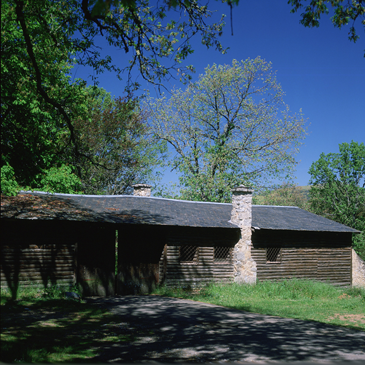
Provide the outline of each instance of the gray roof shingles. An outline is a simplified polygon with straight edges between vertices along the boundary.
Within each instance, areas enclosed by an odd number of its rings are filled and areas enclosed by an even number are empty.
[[[127,196],[97,196],[37,193],[37,192],[28,193],[24,192],[15,197],[2,197],[1,208],[2,218],[17,219],[62,220],[135,224],[142,224],[199,227],[238,228],[230,220],[232,205],[219,203],[194,202],[159,198]],[[351,228],[295,207],[261,206],[254,205],[252,209],[252,226],[261,229],[311,231],[358,232]]]
[[[253,206],[252,226],[262,229],[283,230],[312,231],[350,232],[358,232],[358,231],[344,225],[323,217],[317,215],[301,209],[297,207],[273,206]]]

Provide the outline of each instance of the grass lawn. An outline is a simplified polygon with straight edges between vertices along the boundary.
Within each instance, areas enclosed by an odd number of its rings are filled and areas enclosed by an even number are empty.
[[[323,283],[304,280],[289,280],[277,282],[262,282],[255,285],[241,285],[237,284],[221,285],[210,285],[201,289],[177,288],[160,287],[154,294],[189,299],[219,305],[226,307],[258,313],[307,320],[313,320],[325,323],[349,327],[354,329],[365,330],[365,289],[355,288],[344,289]]]

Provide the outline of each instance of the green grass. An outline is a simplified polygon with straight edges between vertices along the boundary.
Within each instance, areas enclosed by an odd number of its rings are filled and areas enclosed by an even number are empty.
[[[212,284],[200,289],[178,288],[161,287],[153,293],[161,295],[189,299],[257,313],[307,320],[312,320],[325,323],[349,327],[356,329],[365,330],[365,290],[358,288],[349,288],[345,289],[319,282],[304,280],[287,280],[276,282],[262,282],[255,285],[233,284],[222,285]]]
[[[40,301],[46,301],[50,299],[64,299],[65,292],[74,292],[79,294],[79,288],[75,285],[67,286],[69,285],[55,285],[44,288],[43,286],[35,284],[32,285],[24,286],[20,286],[15,290],[11,290],[8,288],[1,288],[0,305],[4,305],[7,303],[13,303],[17,302],[19,304],[20,302],[24,304],[28,303],[32,303]]]
[[[64,289],[57,287],[52,287],[47,289],[27,288],[18,289],[18,300],[13,300],[10,291],[1,288],[1,349],[0,362],[12,362],[38,363],[47,362],[52,363],[59,362],[89,362],[101,353],[103,348],[121,342],[132,341],[145,334],[140,329],[136,329],[128,325],[121,326],[117,317],[102,309],[87,303],[64,299]]]

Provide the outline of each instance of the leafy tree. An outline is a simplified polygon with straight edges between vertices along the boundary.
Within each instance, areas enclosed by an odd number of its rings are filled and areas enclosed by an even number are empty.
[[[2,80],[1,101],[1,133],[2,165],[8,165],[13,168],[16,180],[23,186],[39,186],[41,177],[51,168],[61,168],[62,164],[60,157],[59,143],[60,133],[66,129],[70,131],[71,138],[75,141],[75,137],[71,121],[70,105],[75,105],[74,114],[86,112],[84,83],[76,81],[71,82],[67,74],[71,68],[70,64],[69,49],[61,44],[57,47],[53,46],[53,41],[49,35],[45,35],[42,31],[45,26],[58,31],[52,35],[62,38],[62,31],[57,30],[59,26],[57,18],[57,8],[49,3],[50,9],[45,8],[43,16],[46,23],[41,23],[37,16],[37,10],[43,3],[22,3],[24,13],[19,14],[18,1],[16,7],[12,2],[2,1],[1,6],[2,39],[1,46],[1,76]],[[27,18],[25,38],[21,25]],[[38,59],[37,68],[33,67],[33,59]],[[31,53],[27,44],[30,39],[32,44]],[[62,109],[67,117],[67,121],[62,115]]]
[[[291,12],[295,12],[304,7],[304,11],[301,15],[301,24],[307,27],[319,27],[321,15],[329,13],[330,9],[334,10],[334,14],[331,18],[333,25],[338,28],[342,28],[350,23],[349,36],[349,40],[355,42],[360,38],[355,28],[356,21],[359,21],[365,27],[365,4],[363,0],[354,0],[350,1],[336,0],[289,0],[288,3],[293,6]],[[330,4],[331,8],[329,9],[327,4]]]
[[[269,190],[259,195],[254,195],[253,200],[254,204],[263,205],[288,206],[296,206],[302,209],[309,210],[308,198],[306,192],[306,190],[301,187],[288,183],[284,183],[279,186]]]
[[[212,13],[204,6],[195,1],[175,0],[164,0],[153,4],[146,0],[72,0],[68,1],[4,0],[1,4],[1,67],[2,89],[1,112],[2,134],[1,138],[2,152],[2,165],[7,164],[13,167],[16,178],[21,185],[40,185],[36,177],[53,167],[61,168],[63,161],[60,160],[59,139],[68,129],[69,144],[73,149],[73,154],[80,160],[88,157],[82,154],[80,141],[74,127],[74,120],[87,113],[86,98],[83,81],[70,81],[69,72],[74,64],[91,66],[97,75],[106,70],[115,71],[119,79],[125,71],[127,90],[139,87],[131,81],[132,68],[137,68],[140,75],[149,82],[158,83],[165,78],[173,76],[188,80],[192,66],[183,67],[181,63],[193,51],[190,44],[191,37],[200,33],[204,45],[224,51],[217,37],[222,32],[223,18],[217,23],[206,23]],[[125,52],[125,63],[114,64],[109,56],[102,57],[96,46],[96,37],[105,37],[109,43]],[[161,60],[172,60],[164,65]]]
[[[323,216],[354,228],[363,232],[359,235],[354,235],[353,240],[354,249],[365,259],[365,150],[365,144],[352,141],[351,143],[343,143],[339,145],[339,153],[321,154],[319,160],[313,163],[309,171],[311,177],[310,202],[312,211]]]
[[[74,169],[70,166],[64,164],[59,167],[52,167],[41,174],[37,176],[39,181],[38,186],[41,191],[49,192],[54,193],[64,193],[71,194],[80,193],[81,187],[81,181],[73,171]]]
[[[73,152],[72,148],[65,153],[67,157],[72,156],[72,163],[76,168],[76,172],[82,182],[82,190],[88,194],[124,194],[130,192],[132,184],[153,181],[157,175],[152,173],[164,151],[164,145],[154,141],[145,122],[146,116],[144,112],[140,110],[138,99],[124,100],[120,98],[114,98],[103,89],[93,87],[88,89],[89,96],[87,101],[88,107],[88,115],[86,120],[82,115],[74,121],[74,128],[80,142],[80,151],[84,157],[81,158]],[[69,139],[66,135],[65,145]]]
[[[305,122],[301,116],[291,115],[288,107],[283,102],[283,92],[276,80],[270,64],[259,58],[239,62],[234,60],[231,65],[218,66],[214,65],[206,68],[205,72],[196,83],[190,84],[186,90],[173,90],[170,98],[148,99],[146,105],[150,112],[149,119],[157,138],[167,143],[175,154],[169,166],[180,173],[180,195],[182,199],[225,202],[230,200],[230,188],[242,183],[257,188],[273,178],[286,177],[290,175],[295,164],[294,154],[305,135]]]
[[[8,164],[6,164],[1,167],[1,193],[5,195],[11,196],[15,196],[19,192],[20,188],[15,178],[14,173],[14,169]]]

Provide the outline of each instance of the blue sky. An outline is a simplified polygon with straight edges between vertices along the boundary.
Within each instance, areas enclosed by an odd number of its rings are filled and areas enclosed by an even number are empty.
[[[316,161],[321,153],[338,152],[339,143],[355,141],[365,143],[365,60],[364,56],[365,36],[361,24],[356,24],[360,38],[356,44],[348,40],[348,27],[341,29],[334,28],[328,16],[324,16],[319,28],[306,28],[300,24],[300,13],[292,14],[286,0],[263,0],[245,1],[241,0],[239,5],[233,9],[233,37],[230,30],[229,7],[211,0],[210,5],[217,8],[217,17],[223,13],[227,14],[226,25],[221,41],[224,47],[230,47],[229,51],[224,56],[212,49],[207,50],[197,37],[192,43],[195,52],[186,60],[186,64],[192,64],[196,70],[192,80],[195,81],[208,64],[230,64],[233,59],[242,60],[259,56],[272,64],[273,69],[277,71],[277,79],[286,94],[284,100],[290,107],[292,112],[297,112],[301,109],[308,122],[308,135],[297,156],[298,163],[295,182],[299,185],[307,185],[309,181],[308,171],[312,162]],[[99,77],[99,85],[116,96],[123,96],[124,83],[111,74],[105,73]],[[122,51],[108,48],[104,43],[100,43],[106,53],[116,60],[126,61],[126,57]],[[177,81],[171,81],[163,85],[168,89],[185,87]],[[88,70],[79,68],[74,71],[74,76],[86,78]],[[149,89],[151,94],[156,96],[154,88],[139,79],[143,89]],[[176,177],[168,172],[163,182],[176,181]]]

